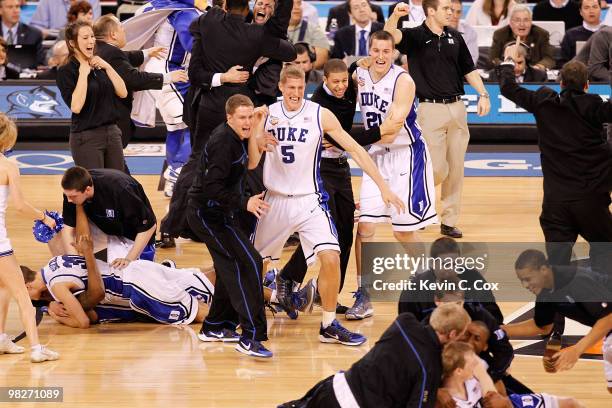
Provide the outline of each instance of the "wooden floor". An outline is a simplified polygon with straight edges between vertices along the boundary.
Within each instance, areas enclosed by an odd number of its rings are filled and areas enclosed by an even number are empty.
[[[355,348],[318,343],[317,335],[320,312],[291,321],[282,314],[268,320],[270,340],[267,344],[275,355],[270,361],[255,360],[235,352],[231,346],[200,343],[196,336],[198,326],[176,327],[148,324],[114,324],[95,326],[85,331],[62,327],[47,316],[40,325],[41,340],[62,354],[59,361],[36,365],[30,363],[25,355],[0,355],[0,386],[58,386],[64,388],[64,407],[98,406],[103,407],[165,406],[173,407],[273,407],[284,401],[298,398],[319,380],[341,369],[345,369],[367,352],[396,315],[395,304],[376,303],[376,316],[361,322],[347,322],[346,327],[364,333],[371,340],[363,346]],[[541,194],[541,178],[466,178],[463,208],[460,226],[464,231],[466,241],[539,241],[543,239],[538,223]],[[538,391],[577,397],[588,407],[611,407],[612,397],[606,392],[602,361],[580,361],[572,371],[560,374],[545,374],[539,358],[517,356],[511,370],[513,375]],[[49,254],[45,246],[34,241],[31,232],[31,223],[8,211],[9,233],[18,259],[33,268],[41,268],[48,260]],[[39,207],[61,210],[60,176],[24,176],[22,182],[28,199]],[[203,245],[184,242],[175,249],[158,251],[158,257],[173,257],[180,266],[199,266],[210,262]],[[156,190],[157,176],[140,177],[160,219],[164,214],[168,201]],[[345,304],[352,304],[349,291],[355,288],[354,263],[350,264],[346,288],[340,299]],[[13,304],[8,330],[12,335],[22,331]],[[391,231],[387,226],[379,228],[378,241],[391,239]],[[431,227],[421,235],[425,241],[437,238],[437,228]],[[522,305],[505,303],[501,306],[506,315]]]

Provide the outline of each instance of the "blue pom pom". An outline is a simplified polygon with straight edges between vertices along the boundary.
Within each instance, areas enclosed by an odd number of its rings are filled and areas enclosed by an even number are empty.
[[[56,227],[54,229],[50,228],[41,221],[37,220],[34,222],[33,231],[34,238],[38,241],[44,243],[48,243],[56,234],[60,232],[64,224],[62,216],[58,212],[52,211],[45,211],[45,214],[49,217],[54,219],[56,223]]]

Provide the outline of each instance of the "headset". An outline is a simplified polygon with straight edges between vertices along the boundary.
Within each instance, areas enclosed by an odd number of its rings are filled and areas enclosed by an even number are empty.
[[[316,59],[316,53],[314,49],[311,45],[306,42],[297,42],[294,44],[295,46],[300,45],[307,49],[307,53],[311,63],[314,63]]]

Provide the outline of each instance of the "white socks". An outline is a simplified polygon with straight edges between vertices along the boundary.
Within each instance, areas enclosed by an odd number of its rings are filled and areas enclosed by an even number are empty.
[[[323,310],[322,313],[322,328],[326,328],[332,324],[336,317],[336,312],[334,311],[328,312]]]
[[[362,284],[361,277],[361,275],[357,275],[357,285],[358,289],[360,289]]]
[[[31,349],[32,352],[39,351],[41,351],[43,347],[41,344],[39,344],[32,346]]]
[[[270,303],[278,303],[277,296],[277,291],[278,290],[274,289],[271,294],[270,301]]]

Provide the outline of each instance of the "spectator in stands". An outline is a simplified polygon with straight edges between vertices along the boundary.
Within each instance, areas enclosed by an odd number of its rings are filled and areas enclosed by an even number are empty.
[[[422,4],[422,0],[409,0],[408,4],[409,8],[409,14],[401,18],[398,22],[398,29],[404,28],[404,23],[409,21],[412,25],[418,25],[422,23],[426,18],[426,16]],[[397,2],[389,6],[388,14],[391,15],[397,4]]]
[[[308,45],[310,44],[303,42],[295,43],[295,47],[297,54],[296,60],[292,63],[300,66],[305,73],[306,84],[308,85],[312,84],[317,86],[323,82],[323,75],[320,70],[313,69],[313,64],[316,58],[316,55],[313,49]]]
[[[319,17],[318,13],[317,8],[308,1],[302,1],[301,6],[303,17],[303,19],[307,20],[309,23],[314,24],[319,24]]]
[[[37,75],[37,79],[41,79],[54,80],[57,78],[57,72],[59,67],[64,64],[67,59],[69,54],[67,45],[65,40],[60,40],[55,43],[51,49],[51,54],[48,60],[47,67],[48,65],[49,69],[38,74]]]
[[[57,84],[63,99],[72,112],[69,141],[71,153],[75,164],[88,169],[111,168],[124,171],[124,159],[121,132],[117,124],[119,117],[119,98],[125,98],[128,94],[124,81],[106,61],[95,55],[95,39],[92,26],[84,21],[78,21],[66,27],[66,39],[69,51],[67,62],[58,69]]]
[[[533,19],[536,21],[563,21],[565,24],[565,31],[581,25],[582,21],[580,14],[580,7],[578,3],[573,0],[541,0],[533,7]]]
[[[506,26],[509,22],[509,15],[512,8],[515,4],[514,0],[475,0],[472,4],[466,16],[466,23],[467,23],[473,26],[479,25],[488,26]]]
[[[88,1],[78,1],[73,3],[70,7],[67,14],[67,24],[73,23],[78,20],[84,21],[90,24],[93,24],[93,9],[91,5]],[[63,27],[58,34],[58,40],[65,40],[65,30]]]
[[[562,65],[576,56],[576,44],[578,41],[585,42],[590,38],[592,34],[601,28],[601,8],[598,0],[582,0],[580,6],[580,14],[583,20],[582,25],[571,29],[566,32],[561,43],[561,58],[558,65]]]
[[[587,65],[589,80],[595,82],[609,82],[611,78],[610,73],[610,52],[612,48],[612,27],[604,26],[601,29],[592,35],[582,49],[577,55],[575,59]]]
[[[451,6],[452,14],[450,20],[449,26],[460,32],[468,48],[476,67],[479,56],[478,40],[476,31],[468,24],[464,22],[461,22],[462,10],[462,0],[451,0]]]
[[[39,0],[36,10],[33,15],[30,24],[35,27],[39,28],[43,32],[43,36],[46,38],[50,36],[56,37],[59,32],[66,24],[66,17],[71,6],[79,0]],[[97,18],[101,16],[101,11],[100,0],[89,0],[93,10],[93,18]]]
[[[522,43],[514,55],[514,49],[515,45],[509,44],[503,54],[511,57],[514,63],[514,68],[515,78],[517,83],[540,82],[545,82],[548,80],[546,72],[542,70],[535,69],[529,65],[528,50]],[[498,82],[499,80],[496,67],[490,71],[488,81],[491,82]]]
[[[316,56],[314,63],[314,69],[321,68],[329,58],[330,45],[324,32],[318,24],[312,24],[303,18],[302,7],[301,9],[302,0],[294,0],[292,12],[287,34],[289,39],[292,43],[305,42],[311,45],[314,49]]]
[[[503,59],[503,52],[505,47],[511,42],[515,42],[517,37],[520,37],[521,42],[528,47],[530,60],[534,62],[534,68],[543,70],[552,68],[554,65],[553,50],[549,40],[550,37],[548,31],[532,24],[532,14],[530,9],[526,5],[518,4],[513,7],[510,13],[510,22],[508,26],[496,30],[493,36],[493,42],[490,51],[490,58],[494,65],[498,65]]]
[[[7,46],[16,45],[30,45],[34,46],[36,54],[36,62],[31,66],[21,68],[36,68],[36,65],[45,65],[45,54],[42,43],[42,35],[40,30],[20,22],[20,0],[0,0],[1,23],[0,30],[0,35],[5,39]]]
[[[13,79],[19,79],[19,72],[11,66],[9,66],[7,58],[7,54],[6,43],[3,38],[0,37],[0,80]]]
[[[347,1],[330,9],[328,14],[326,26],[326,31],[330,32],[330,27],[331,21],[335,19],[337,24],[338,29],[351,24],[351,19],[349,13],[349,9],[348,0]],[[384,14],[380,6],[373,4],[371,4],[372,11],[376,13],[378,22],[383,23],[385,22]]]
[[[368,40],[371,33],[384,29],[384,24],[372,20],[373,14],[370,4],[368,0],[349,0],[349,12],[354,23],[353,25],[343,27],[337,31],[334,40],[334,45],[332,49],[331,58],[335,58],[342,59],[347,56],[368,56]]]

